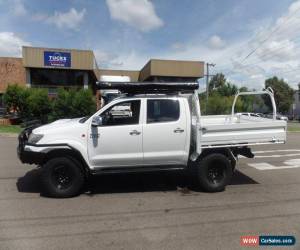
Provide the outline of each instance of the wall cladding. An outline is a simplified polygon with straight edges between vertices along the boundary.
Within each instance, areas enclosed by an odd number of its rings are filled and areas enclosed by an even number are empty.
[[[25,69],[23,66],[22,62],[22,58],[12,58],[0,57],[0,93],[4,93],[6,89],[9,84],[12,84],[17,83],[24,86],[26,85],[26,76]]]

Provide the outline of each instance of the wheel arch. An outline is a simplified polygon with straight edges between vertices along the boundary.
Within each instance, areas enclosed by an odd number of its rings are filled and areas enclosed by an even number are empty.
[[[229,159],[233,168],[234,171],[237,160],[236,156],[234,154],[230,148],[212,148],[210,149],[204,149],[197,159],[198,161],[211,154],[215,154],[215,153],[224,155],[225,156]]]
[[[77,160],[81,165],[82,170],[83,170],[85,175],[87,176],[90,174],[90,170],[86,162],[81,153],[77,150],[73,148],[55,148],[46,153],[43,163],[44,164],[51,159],[59,157],[66,157]]]

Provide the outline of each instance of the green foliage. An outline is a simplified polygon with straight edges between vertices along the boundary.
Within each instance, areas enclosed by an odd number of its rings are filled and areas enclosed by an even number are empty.
[[[76,91],[72,104],[73,113],[72,111],[74,117],[77,117],[91,115],[96,111],[96,104],[92,94],[91,90],[86,90],[82,89],[78,91]]]
[[[29,93],[29,94],[26,100],[26,104],[27,108],[25,114],[21,116],[26,118],[29,119],[37,119],[41,121],[42,123],[46,123],[48,120],[48,116],[51,111],[51,105],[50,101],[48,97],[48,91],[45,89],[39,89],[31,88],[33,89],[28,89]]]
[[[96,105],[91,91],[82,89],[80,90],[70,90],[68,91],[63,89],[59,89],[57,98],[54,99],[53,104],[53,108],[52,119],[69,118],[87,116],[93,114],[96,110]]]
[[[19,134],[22,130],[22,128],[18,125],[0,125],[0,133],[12,133]]]
[[[62,118],[70,118],[86,116],[93,114],[96,110],[95,100],[91,91],[82,89],[78,90],[73,89],[69,90],[59,89],[57,97],[52,99],[49,98],[47,89],[37,88],[24,88],[17,85],[10,85],[4,95],[4,101],[9,113],[17,113],[23,121],[34,120],[39,120],[43,123],[48,123],[46,122]]]
[[[16,84],[12,84],[14,85],[9,85],[3,97],[3,100],[6,107],[8,113],[21,113],[25,112],[26,106],[26,100],[29,94],[28,90],[27,89]]]
[[[219,92],[214,92],[214,93],[210,95],[208,99],[208,104],[206,108],[206,101],[205,99],[200,97],[200,103],[202,110],[201,112],[206,115],[207,115],[230,114],[231,112],[234,96],[223,96],[218,93]],[[236,105],[236,107],[235,112],[239,112],[243,110],[242,105],[243,104],[240,99],[238,99]]]
[[[206,97],[205,93],[200,94],[202,114],[227,114],[231,112],[231,110],[234,98],[238,91],[241,92],[245,92],[249,91],[246,86],[239,89],[236,85],[229,83],[222,73],[218,73],[213,77],[209,83],[209,97],[208,102],[206,108]],[[262,98],[259,96],[247,95],[249,96],[240,96],[237,100],[235,108],[235,112],[263,112],[267,113],[272,111],[271,107],[270,102],[267,97]],[[279,110],[283,113],[282,104],[280,106],[279,103],[283,100],[275,96],[277,99],[277,105],[279,106]],[[288,100],[292,102],[293,99],[291,95],[289,95]],[[288,89],[289,87],[285,85],[285,88]],[[289,106],[288,104],[285,106]]]
[[[300,132],[300,123],[296,122],[298,123],[288,123],[288,131],[293,132]]]
[[[239,112],[253,112],[253,105],[255,101],[255,97],[250,95],[245,95],[247,96],[241,96],[237,99],[240,101],[240,110],[237,111]],[[247,87],[241,87],[239,90],[239,92],[247,92],[249,91]]]
[[[283,79],[279,79],[275,76],[271,78],[270,78],[265,81],[265,86],[266,88],[271,87],[274,91],[275,100],[277,108],[280,113],[287,113],[290,109],[290,108],[293,103],[293,99],[294,91]]]
[[[214,89],[218,88],[224,85],[225,85],[226,81],[227,81],[224,75],[225,74],[219,73],[215,75],[211,78],[211,79],[209,83],[209,90],[210,92]]]
[[[226,97],[233,96],[238,93],[238,87],[233,84],[227,82],[227,83],[224,84],[218,87],[216,90],[219,94],[219,95],[224,96],[228,96]]]
[[[244,92],[249,90],[245,87],[241,87],[240,89],[235,85],[227,81],[226,77],[221,72],[213,76],[209,84],[209,97],[208,102],[206,108],[206,100],[205,93],[200,94],[201,106],[203,114],[225,114],[230,112],[233,101],[233,96],[239,91]],[[277,108],[279,112],[283,113],[287,113],[292,105],[293,101],[294,90],[282,79],[278,79],[276,76],[265,81],[265,87],[271,87],[274,91],[275,99]],[[242,96],[238,98],[236,105],[236,112],[261,112],[268,113],[272,111],[272,107],[269,96],[263,96],[262,99],[256,96]],[[300,84],[298,85],[299,89],[300,89]]]
[[[73,90],[67,91],[61,88],[58,91],[57,97],[53,100],[53,106],[52,104],[53,110],[53,111],[51,115],[51,120],[54,120],[62,118],[71,118],[72,116],[72,100],[74,96],[75,91]]]
[[[234,96],[239,90],[237,86],[229,82],[228,83],[223,73],[219,73],[213,76],[209,84],[209,96],[208,101],[206,107],[206,97],[205,93],[200,94],[199,99],[200,97],[201,112],[204,114],[209,115],[226,114],[230,114],[234,98]],[[239,98],[236,104],[236,111],[239,111],[243,109],[243,103]]]
[[[214,94],[216,91],[219,95],[223,96],[227,96],[227,97],[235,95],[238,91],[238,87],[235,85],[228,82],[223,73],[218,73],[217,74],[213,76],[209,83],[209,93]]]
[[[21,118],[26,120],[31,119],[38,119],[42,121],[42,122],[46,122],[48,113],[51,111],[50,103],[48,98],[48,94],[47,90],[43,89],[29,89],[15,84],[13,85],[9,85],[5,94],[4,95],[4,102],[7,108],[7,113],[17,113]]]

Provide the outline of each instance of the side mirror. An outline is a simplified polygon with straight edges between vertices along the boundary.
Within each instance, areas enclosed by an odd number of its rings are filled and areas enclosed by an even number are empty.
[[[103,121],[101,116],[94,116],[92,119],[92,121],[91,126],[96,127],[101,126],[103,123]]]

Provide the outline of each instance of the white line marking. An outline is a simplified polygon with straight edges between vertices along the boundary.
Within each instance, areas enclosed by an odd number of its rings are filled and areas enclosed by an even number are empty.
[[[269,155],[258,155],[253,158],[276,158],[285,157],[289,157],[300,156],[300,153],[295,153],[297,154],[285,154]]]
[[[272,158],[289,157],[300,156],[300,150],[300,149],[286,149],[282,150],[275,150],[259,151],[255,151],[252,153],[256,156],[254,158],[258,159],[259,158]],[[299,152],[299,153],[283,154],[263,155],[259,155],[259,154],[272,153],[278,153],[280,152]],[[239,158],[246,158],[248,157],[242,156],[240,154]]]
[[[300,152],[300,149],[283,149],[281,150],[274,150],[260,151],[255,151],[252,153],[257,154],[267,153],[280,152],[289,152],[293,151],[296,152]]]
[[[300,168],[300,159],[291,159],[283,162],[284,165],[285,163],[285,166],[275,166],[271,164],[265,162],[259,163],[248,163],[249,166],[255,168],[259,170],[270,170],[287,169],[296,168]]]
[[[287,157],[291,157],[300,156],[300,153],[295,153],[297,154],[285,154],[269,155],[256,155],[255,154],[254,159],[265,158],[276,158]],[[247,157],[240,155],[237,157],[242,158],[247,158]]]

